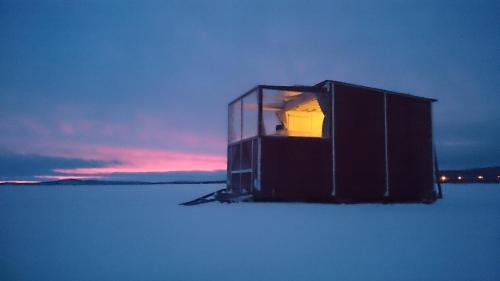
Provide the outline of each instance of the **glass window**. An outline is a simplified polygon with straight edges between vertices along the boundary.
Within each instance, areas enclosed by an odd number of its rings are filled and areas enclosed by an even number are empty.
[[[252,137],[257,136],[258,132],[258,91],[255,91],[248,95],[243,98],[243,114],[242,131],[243,139]]]
[[[264,90],[263,95],[263,134],[271,136],[287,136],[329,138],[330,125],[331,105],[328,93],[318,93],[291,91],[269,90]]]
[[[242,103],[241,105],[241,100],[239,100],[229,105],[228,114],[228,142],[231,143],[241,140],[241,109]]]

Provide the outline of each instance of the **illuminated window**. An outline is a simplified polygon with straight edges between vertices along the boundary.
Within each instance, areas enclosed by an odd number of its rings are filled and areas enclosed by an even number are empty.
[[[448,178],[447,177],[443,175],[443,176],[440,177],[441,181],[443,181],[443,182],[447,180]]]
[[[264,87],[257,88],[229,104],[228,113],[228,143],[234,143],[258,136],[260,127],[262,130],[260,135],[265,136],[304,137],[321,138],[329,138],[331,130],[331,118],[332,114],[331,103],[331,95],[325,92],[306,92],[295,90],[284,90],[270,89]],[[262,103],[260,108],[259,94],[262,93]],[[259,127],[259,110],[262,115],[261,123]]]
[[[484,177],[480,175],[481,176],[476,177],[480,180],[483,180],[484,178]]]
[[[264,90],[263,95],[263,134],[270,136],[314,137],[319,138],[325,138],[329,137],[330,127],[330,112],[329,96],[324,93],[314,93],[291,91]]]

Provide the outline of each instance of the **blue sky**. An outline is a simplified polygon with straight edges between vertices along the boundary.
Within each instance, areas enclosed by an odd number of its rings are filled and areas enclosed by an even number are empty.
[[[439,99],[434,108],[434,128],[441,167],[453,168],[500,165],[500,92],[500,2],[493,1],[5,1],[0,2],[0,132],[0,179],[33,179],[98,171],[80,169],[107,168],[107,172],[161,172],[177,165],[182,170],[209,170],[225,167],[226,103],[256,84],[313,84],[327,78],[404,92]],[[24,163],[24,170],[10,163]]]

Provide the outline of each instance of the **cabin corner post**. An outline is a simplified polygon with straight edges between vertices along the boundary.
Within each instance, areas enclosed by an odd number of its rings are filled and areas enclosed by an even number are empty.
[[[332,147],[332,192],[331,194],[334,198],[336,195],[336,179],[335,146],[335,133],[336,123],[335,112],[336,114],[335,105],[335,87],[334,82],[329,82],[327,87],[329,92],[331,96],[331,127],[330,125],[331,132],[330,132]]]
[[[262,188],[261,179],[261,164],[262,144],[262,140],[261,140],[264,133],[263,126],[263,91],[262,87],[258,87],[258,122],[257,143],[257,172],[256,170],[257,176],[257,181],[255,185],[256,189],[260,192]]]
[[[437,186],[439,179],[437,172],[436,166],[436,155],[434,139],[434,130],[432,122],[433,103],[430,103],[431,121],[431,138],[432,152],[431,150],[432,156],[432,172],[433,184],[433,188],[434,192],[437,192]]]
[[[385,188],[384,197],[389,197],[390,195],[389,171],[389,159],[388,154],[389,156],[388,145],[388,122],[387,113],[388,109],[387,102],[387,93],[383,93],[384,99],[384,138],[385,152],[384,150],[385,156],[384,154],[385,160]]]
[[[230,134],[231,120],[230,105],[232,104],[228,104],[227,107],[227,144],[229,147],[230,139]]]
[[[263,95],[263,91],[262,87],[259,87],[258,90],[258,128],[257,137],[260,138],[263,134]]]
[[[431,128],[430,132],[431,134],[432,156],[433,182],[433,188],[436,193],[437,191],[437,197],[442,200],[443,196],[440,179],[439,176],[439,168],[438,163],[437,154],[434,137],[433,113],[433,102],[430,102],[430,124]]]
[[[228,104],[227,107],[227,147],[226,151],[227,155],[226,164],[226,188],[230,189],[231,187],[231,169],[230,162],[231,156],[230,137],[231,118],[230,107],[231,104]]]

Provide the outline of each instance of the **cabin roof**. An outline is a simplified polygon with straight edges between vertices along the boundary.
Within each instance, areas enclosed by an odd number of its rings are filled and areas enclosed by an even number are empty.
[[[231,104],[243,98],[253,92],[259,89],[265,89],[278,90],[289,91],[312,92],[321,92],[325,91],[323,87],[326,83],[330,83],[365,89],[381,93],[401,96],[430,102],[436,102],[436,99],[418,96],[413,95],[406,93],[399,92],[377,88],[356,84],[333,80],[325,80],[312,86],[300,85],[289,86],[267,85],[258,85],[252,88],[240,96],[231,101],[229,104]]]
[[[316,87],[320,87],[329,82],[333,83],[334,84],[345,85],[347,86],[361,88],[374,91],[381,93],[385,93],[389,94],[402,96],[410,98],[422,100],[426,101],[435,102],[438,100],[436,99],[430,98],[413,95],[406,93],[399,92],[388,90],[377,88],[362,85],[344,82],[340,81],[332,80],[325,80],[313,86]]]
[[[279,90],[286,91],[308,92],[324,92],[325,90],[324,88],[317,86],[305,86],[301,85],[289,86],[267,85],[260,84],[252,88],[240,96],[231,101],[229,104],[231,104],[241,99],[260,88],[261,89]]]

